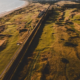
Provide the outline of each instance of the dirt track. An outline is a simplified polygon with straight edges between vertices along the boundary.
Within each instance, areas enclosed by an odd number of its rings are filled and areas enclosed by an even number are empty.
[[[15,76],[13,80],[80,80],[80,34],[79,30],[80,28],[80,24],[74,20],[73,20],[75,16],[71,17],[71,16],[73,12],[76,16],[77,14],[75,13],[80,13],[80,9],[78,9],[75,5],[75,9],[76,7],[78,11],[74,11],[74,9],[69,7],[56,8],[46,21],[42,24],[42,28],[40,30],[37,34],[34,41],[33,42],[29,50],[25,56],[25,57]],[[70,10],[69,13],[68,12],[67,14],[68,10]],[[75,24],[77,25],[79,26],[75,26]],[[50,32],[49,30],[50,28]],[[49,37],[48,35],[49,33]],[[70,5],[71,7],[71,4]]]

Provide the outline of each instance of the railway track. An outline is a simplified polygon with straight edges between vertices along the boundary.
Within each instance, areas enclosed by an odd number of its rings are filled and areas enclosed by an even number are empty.
[[[69,25],[73,25],[68,21],[68,22],[65,21],[67,10],[69,10],[70,9],[65,10],[58,8],[56,10],[55,8],[53,14],[49,16],[49,17],[42,25],[37,34],[32,43],[32,44],[28,50],[28,51],[24,58],[15,75],[12,80],[79,80],[80,78],[80,70],[79,66],[80,66],[79,62],[80,62],[79,58],[78,48],[80,45],[78,43],[80,42],[80,38],[77,32],[73,30],[72,26]],[[77,53],[78,55],[76,55]]]
[[[25,42],[24,45],[13,63],[8,70],[3,78],[3,80],[79,80],[80,78],[80,61],[79,54],[80,40],[80,36],[79,32],[75,29],[75,26],[73,27],[74,24],[70,24],[72,23],[69,21],[65,21],[66,17],[66,13],[69,14],[72,12],[68,13],[66,12],[70,11],[69,7],[68,6],[65,10],[64,6],[63,8],[60,8],[54,9],[52,16],[50,13],[51,9],[51,6],[49,6],[46,12],[42,17],[37,25],[29,37]],[[50,15],[48,19],[46,19],[47,14],[48,15]],[[70,16],[69,18],[71,18]],[[43,23],[44,21],[44,25]]]
[[[24,42],[15,54],[7,66],[3,72],[0,76],[0,80],[12,80],[12,78],[14,75],[17,69],[21,62],[24,57],[24,56],[32,42],[40,27],[42,23],[45,19],[48,14],[48,13],[50,6],[49,6],[46,11],[42,16],[34,29],[28,37],[27,40],[26,38]]]

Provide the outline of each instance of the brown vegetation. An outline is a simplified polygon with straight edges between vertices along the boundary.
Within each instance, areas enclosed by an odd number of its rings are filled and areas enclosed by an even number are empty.
[[[78,18],[76,16],[77,11],[76,13],[77,10],[73,11],[73,7],[75,8],[76,6],[79,7],[80,7],[80,5],[78,5],[74,6],[74,5],[70,4],[70,5],[60,8],[55,7],[57,8],[53,11],[53,13],[49,15],[49,19],[48,17],[45,22],[42,24],[43,26],[42,30],[39,31],[29,50],[26,55],[18,70],[17,71],[16,75],[13,80],[23,80],[21,79],[28,80],[79,80],[80,78],[80,41],[79,22],[74,22],[76,21],[74,20]],[[71,16],[72,14],[72,10],[75,15],[74,14],[72,18]],[[80,11],[77,12],[80,13]],[[79,8],[77,8],[78,9],[79,11]],[[77,20],[79,21],[79,19]]]
[[[26,6],[23,8],[16,10],[9,14],[1,18],[0,19],[0,65],[1,63],[0,68],[0,75],[5,68],[9,62],[16,51],[20,46],[19,44],[22,44],[27,37],[28,39],[28,37],[32,31],[35,27],[35,26],[38,22],[40,18],[37,18],[37,17],[39,13],[39,11],[43,10],[49,6],[50,5],[46,4],[43,5],[39,3],[31,3],[33,4],[28,4],[30,5]]]

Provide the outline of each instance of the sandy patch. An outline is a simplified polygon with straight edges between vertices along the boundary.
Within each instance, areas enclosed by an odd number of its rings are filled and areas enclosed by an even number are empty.
[[[79,25],[76,23],[74,23],[75,29],[79,31],[80,31],[80,25]]]
[[[0,40],[0,47],[3,45],[6,40]]]

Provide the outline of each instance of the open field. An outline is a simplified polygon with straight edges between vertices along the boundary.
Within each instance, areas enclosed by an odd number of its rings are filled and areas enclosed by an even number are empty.
[[[4,69],[7,65],[17,50],[18,48],[19,50],[20,45],[24,42],[25,38],[27,38],[36,25],[36,24],[39,20],[41,18],[38,18],[39,13],[45,9],[49,6],[49,4],[45,4],[45,6],[43,3],[43,5],[39,3],[33,3],[25,7],[15,11],[1,18],[0,19],[0,75]]]
[[[46,20],[42,25],[33,42],[24,58],[13,79],[14,80],[80,80],[80,21],[80,4],[74,5],[70,4],[67,6],[65,5],[61,7],[55,7],[55,8],[50,15],[49,14]]]

